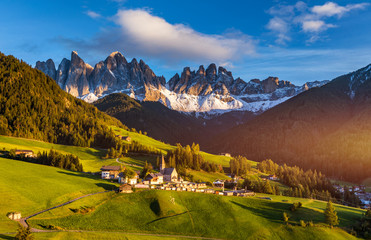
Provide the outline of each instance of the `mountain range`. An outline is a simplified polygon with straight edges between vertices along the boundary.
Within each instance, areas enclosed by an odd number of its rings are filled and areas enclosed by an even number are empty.
[[[129,63],[120,52],[112,52],[105,60],[98,63],[93,67],[85,63],[74,50],[71,54],[71,60],[64,58],[56,69],[54,61],[49,59],[45,62],[37,62],[35,68],[40,70],[55,80],[63,90],[88,102],[92,102],[109,94],[119,92],[125,93],[138,100],[151,101],[157,101],[171,109],[188,113],[195,113],[202,116],[213,116],[233,110],[260,113],[296,95],[313,87],[320,87],[329,81],[322,81],[308,82],[301,86],[296,86],[288,81],[280,80],[276,77],[269,77],[265,80],[253,79],[247,82],[239,78],[234,78],[231,72],[220,66],[218,67],[214,64],[210,64],[206,69],[201,65],[197,71],[193,71],[186,66],[181,74],[176,74],[167,82],[163,76],[157,76],[143,60],[138,61],[134,58]]]

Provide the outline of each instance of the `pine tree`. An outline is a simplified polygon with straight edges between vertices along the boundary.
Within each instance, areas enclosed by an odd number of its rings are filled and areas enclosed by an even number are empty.
[[[327,204],[327,206],[325,212],[326,223],[328,224],[332,227],[338,225],[339,223],[338,217],[334,207],[333,206],[331,201],[330,200]]]

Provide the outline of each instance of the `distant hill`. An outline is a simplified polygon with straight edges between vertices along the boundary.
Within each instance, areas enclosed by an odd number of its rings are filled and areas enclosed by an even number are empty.
[[[127,125],[128,127],[147,132],[149,136],[172,144],[179,143],[191,143],[197,139],[197,130],[201,128],[202,121],[189,115],[179,113],[179,112],[169,109],[160,103],[158,102],[139,102],[125,94],[121,93],[116,93],[107,96],[94,102],[94,105],[100,110],[118,119]]]
[[[250,159],[259,161],[269,158],[281,163],[293,164],[308,168],[320,170],[331,176],[351,181],[360,181],[371,176],[371,65],[356,71],[336,78],[326,85],[319,88],[313,88],[267,111],[248,122],[237,127],[212,140],[210,150],[215,152],[228,151],[234,154],[241,154],[246,156]],[[221,142],[220,139],[229,139]]]
[[[30,138],[49,142],[80,146],[99,146],[106,147],[114,144],[114,133],[107,128],[106,125],[112,125],[124,127],[119,121],[101,112],[93,106],[72,96],[61,89],[54,80],[44,74],[12,56],[6,56],[0,52],[0,134],[12,136]]]
[[[153,138],[173,144],[179,143],[184,144],[191,144],[195,142],[203,146],[214,136],[254,117],[254,113],[242,111],[234,111],[228,112],[216,117],[208,118],[197,118],[195,114],[185,114],[168,108],[158,102],[144,101],[140,102],[122,93],[114,93],[100,99],[93,103],[98,109],[118,119],[130,128],[134,128],[139,131],[146,132]]]

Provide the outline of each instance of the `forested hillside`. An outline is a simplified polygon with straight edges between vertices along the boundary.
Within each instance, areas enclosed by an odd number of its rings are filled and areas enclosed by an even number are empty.
[[[159,102],[153,102],[147,101],[139,102],[125,94],[121,93],[115,93],[107,96],[94,102],[94,105],[100,110],[118,119],[128,127],[147,132],[149,136],[159,140],[165,141],[172,144],[181,143],[186,143],[190,144],[194,141],[198,140],[202,126],[202,121],[188,115],[182,114],[176,111],[169,109]],[[206,131],[206,129],[202,129],[202,133]]]
[[[115,137],[113,132],[105,125],[112,125],[124,127],[124,125],[117,120],[101,112],[93,106],[66,93],[49,77],[44,74],[12,56],[6,56],[0,52],[0,134],[5,135],[35,139],[49,142],[56,143],[80,146],[95,146],[106,147],[113,146],[115,141]]]
[[[337,78],[323,87],[311,89],[269,110],[247,123],[237,127],[221,136],[213,140],[214,144],[211,150],[216,151],[228,151],[234,154],[241,154],[252,160],[261,161],[265,159],[272,159],[277,162],[300,166],[309,169],[317,169],[329,176],[356,182],[360,182],[371,176],[371,101],[368,95],[371,91],[370,66]],[[359,84],[357,90],[349,89],[355,84]],[[220,139],[228,139],[228,141],[220,141]]]

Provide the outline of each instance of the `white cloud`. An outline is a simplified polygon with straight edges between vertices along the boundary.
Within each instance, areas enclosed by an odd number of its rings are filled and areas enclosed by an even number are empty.
[[[336,25],[332,23],[328,23],[330,17],[335,17],[341,18],[346,13],[356,9],[363,9],[369,5],[368,3],[350,4],[344,6],[340,6],[336,3],[332,2],[327,2],[322,5],[317,5],[310,8],[303,2],[300,1],[293,5],[280,5],[270,8],[267,12],[272,15],[272,17],[266,27],[271,31],[277,35],[276,43],[280,44],[284,44],[291,40],[292,29],[293,30],[297,29],[307,34],[309,38],[306,42],[312,43],[320,39],[319,33],[327,31],[327,29],[336,27]]]
[[[100,14],[90,10],[89,10],[85,12],[85,14],[94,19],[101,18],[102,16]]]
[[[332,24],[326,24],[324,21],[320,20],[310,20],[308,21],[303,21],[302,26],[303,31],[306,32],[319,32],[327,30],[328,28],[332,28],[336,26]]]
[[[239,34],[239,36],[232,37],[223,35],[211,35],[200,33],[187,26],[180,24],[170,24],[164,19],[153,15],[149,12],[145,10],[140,9],[138,10],[121,10],[117,13],[115,22],[121,27],[121,37],[119,38],[122,43],[122,48],[125,48],[125,43],[129,41],[131,46],[138,50],[146,52],[147,55],[165,56],[169,58],[206,59],[216,61],[227,61],[241,56],[254,54],[254,44],[247,36]]]
[[[275,17],[271,19],[270,20],[266,27],[277,34],[277,38],[276,43],[281,44],[285,44],[286,42],[291,40],[291,39],[288,35],[289,30],[289,26],[287,22],[284,20],[278,17]]]
[[[336,3],[332,2],[328,2],[323,5],[319,5],[315,6],[311,9],[311,11],[319,16],[323,16],[330,17],[337,15],[336,16],[340,17],[345,13],[355,9],[363,9],[368,5],[370,5],[368,3],[354,4],[349,4],[345,6],[340,6]]]

